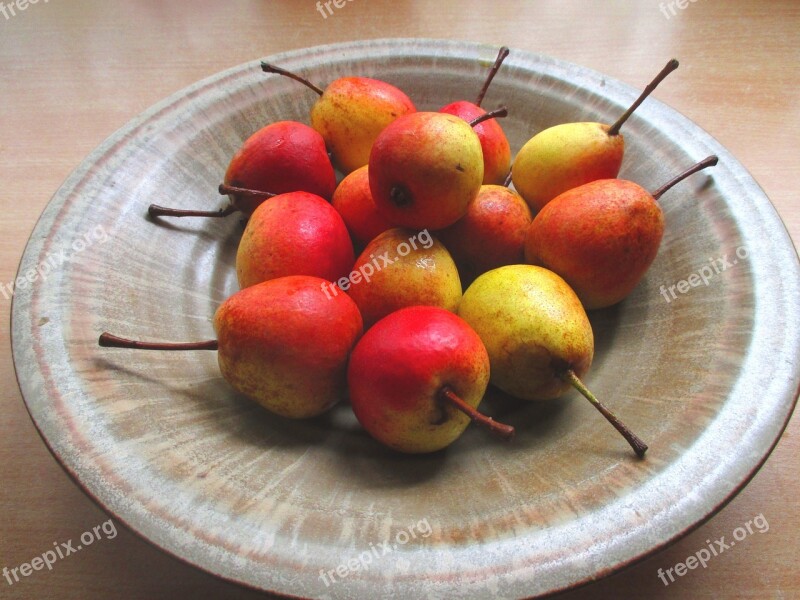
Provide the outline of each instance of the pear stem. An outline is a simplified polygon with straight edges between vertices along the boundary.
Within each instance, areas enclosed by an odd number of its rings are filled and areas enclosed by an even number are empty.
[[[223,183],[218,186],[218,191],[220,195],[238,195],[254,197],[265,197],[267,198],[277,196],[274,193],[233,186]]]
[[[105,332],[100,335],[97,343],[102,347],[107,347],[122,348],[144,350],[160,350],[175,351],[198,350],[218,350],[218,340],[210,340],[199,342],[175,343],[138,341],[120,337]]]
[[[175,217],[210,217],[212,218],[225,217],[237,211],[237,209],[232,205],[227,206],[226,208],[215,211],[187,210],[164,207],[152,204],[148,208],[148,214],[152,217],[160,217],[164,216]]]
[[[512,172],[510,169],[509,172],[506,177],[502,185],[507,188],[509,187],[512,182]]]
[[[648,446],[625,425],[608,409],[603,405],[583,383],[572,369],[569,369],[561,374],[561,378],[569,383],[594,405],[597,409],[623,436],[633,449],[639,458],[643,458],[648,448]]]
[[[509,55],[509,51],[508,47],[504,46],[500,48],[500,49],[494,64],[490,70],[484,83],[479,93],[475,102],[476,106],[480,107],[484,97],[494,77],[505,59]]]
[[[715,155],[711,155],[691,167],[682,173],[678,175],[663,185],[651,194],[656,201],[667,191],[682,180],[695,173],[709,167],[714,166],[718,163],[718,157]]]
[[[474,127],[484,121],[494,118],[506,117],[508,113],[507,109],[508,108],[504,106],[499,108],[481,115],[470,121],[469,122],[469,126]]]
[[[631,115],[638,107],[656,88],[671,72],[678,68],[679,62],[675,59],[671,59],[653,80],[646,86],[644,90],[638,98],[618,120],[611,127],[608,131],[608,136],[616,136],[619,132],[621,128]]]
[[[261,63],[262,71],[281,75],[295,80],[303,84],[311,89],[321,96],[324,92],[323,90],[306,79],[296,74],[271,64],[263,61]]]
[[[481,413],[461,399],[450,387],[446,386],[440,390],[439,395],[442,400],[448,402],[457,409],[464,413],[475,423],[485,428],[492,433],[505,440],[511,440],[514,436],[515,430],[512,426],[497,422],[490,417]]]

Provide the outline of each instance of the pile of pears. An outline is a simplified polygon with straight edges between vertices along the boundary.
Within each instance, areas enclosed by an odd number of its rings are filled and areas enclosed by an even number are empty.
[[[185,343],[135,341],[103,333],[98,342],[105,347],[159,350],[216,350],[221,373],[234,389],[282,418],[314,418],[347,399],[363,428],[380,443],[403,453],[429,453],[451,445],[472,421],[505,440],[514,437],[515,429],[477,411],[490,385],[523,402],[556,400],[574,387],[594,405],[642,458],[648,447],[583,385],[594,356],[594,335],[586,312],[618,304],[637,286],[657,254],[665,225],[659,197],[686,176],[717,163],[709,156],[651,193],[633,182],[617,178],[624,157],[623,123],[678,63],[671,60],[616,123],[564,123],[537,133],[514,156],[498,119],[506,115],[505,107],[487,112],[480,104],[509,51],[502,47],[475,101],[458,100],[435,111],[418,111],[410,98],[393,84],[365,77],[342,77],[322,89],[299,75],[265,62],[263,72],[292,78],[319,95],[310,112],[310,125],[295,121],[276,121],[253,133],[233,156],[218,190],[230,203],[215,212],[149,206],[149,218],[243,215],[247,220],[235,258],[239,291],[220,304],[213,318],[216,339]]]

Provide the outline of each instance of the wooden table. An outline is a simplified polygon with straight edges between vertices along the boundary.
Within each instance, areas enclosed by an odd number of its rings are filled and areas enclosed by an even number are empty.
[[[251,0],[182,2],[83,0],[6,3],[0,9],[0,174],[3,189],[0,216],[0,282],[10,282],[36,219],[63,180],[95,146],[145,108],[189,84],[225,68],[288,49],[370,37],[459,38],[539,52],[590,67],[641,88],[668,57],[679,57],[683,66],[656,95],[706,129],[739,158],[772,199],[794,239],[800,239],[800,204],[797,199],[797,142],[800,131],[800,5],[794,0],[765,3],[702,0],[583,2],[444,0],[435,3],[411,0],[351,0],[324,18],[312,0],[267,2]],[[612,597],[651,598],[800,598],[800,569],[797,564],[800,484],[797,474],[800,425],[795,417],[769,461],[747,488],[717,516],[672,547],[617,575],[563,596],[574,600]],[[17,389],[8,340],[10,302],[0,295],[2,347],[0,374],[3,417],[0,421],[0,567],[15,567],[53,546],[53,542],[74,538],[108,519],[62,471],[36,433]],[[120,526],[118,537],[92,546],[11,586],[0,578],[0,598],[255,598],[263,595],[228,584],[171,558]],[[667,587],[657,576],[658,568],[669,568],[759,514],[769,522],[769,532],[756,535]]]

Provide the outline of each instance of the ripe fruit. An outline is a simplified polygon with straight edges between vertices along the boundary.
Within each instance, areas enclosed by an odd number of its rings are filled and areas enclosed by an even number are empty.
[[[558,195],[568,190],[598,179],[614,178],[619,174],[624,152],[624,139],[619,130],[633,112],[667,75],[678,67],[678,61],[673,59],[662,70],[618,121],[611,126],[590,122],[566,123],[550,127],[531,138],[519,151],[512,166],[512,177],[515,188],[526,201],[534,212],[541,210],[547,203]]]
[[[692,167],[652,194],[633,182],[617,179],[604,179],[588,183],[563,193],[547,204],[534,219],[527,232],[525,242],[526,261],[552,270],[564,278],[577,294],[587,310],[607,307],[624,299],[640,281],[657,255],[664,229],[663,211],[656,200],[671,187],[689,175],[717,163],[717,156],[711,156]]]
[[[348,368],[348,382],[352,407],[360,423],[372,436],[384,444],[401,452],[414,453],[432,452],[448,446],[460,436],[472,419],[505,438],[513,436],[513,428],[495,422],[476,411],[486,389],[489,378],[489,360],[483,343],[467,323],[452,313],[436,307],[415,306],[399,310],[382,319],[364,335],[353,351]]]
[[[302,83],[321,96],[311,109],[311,126],[321,134],[337,165],[345,174],[367,164],[372,145],[379,133],[390,123],[399,117],[416,111],[413,102],[397,87],[379,80],[363,77],[345,77],[332,81],[324,91],[300,76],[262,61],[262,71],[269,73],[274,73],[291,78]]]
[[[305,124],[293,121],[280,121],[263,127],[247,139],[232,158],[218,192],[229,195],[230,205],[221,211],[205,211],[172,209],[154,205],[149,206],[149,213],[152,217],[163,216],[183,217],[192,216],[223,217],[238,211],[248,216],[268,197],[293,191],[305,191],[330,200],[336,187],[336,178],[322,138],[315,130]]]
[[[510,147],[506,136],[500,124],[494,118],[480,123],[473,128],[478,136],[482,149],[484,164],[483,184],[502,184],[509,171],[511,156]],[[493,66],[490,70],[475,102],[463,101],[456,101],[441,108],[439,112],[456,115],[469,122],[487,113],[480,105],[490,84],[509,52],[508,47],[502,47]]]
[[[594,339],[590,323],[579,299],[563,279],[546,269],[530,265],[509,265],[488,272],[477,278],[464,294],[458,313],[479,335],[488,352],[491,366],[491,382],[503,391],[524,400],[546,400],[558,398],[573,385],[621,432],[640,458],[648,447],[594,397],[581,381],[593,361]]]
[[[214,317],[214,326],[218,339],[199,343],[175,344],[131,341],[104,333],[99,338],[99,346],[156,350],[218,350],[218,360],[222,375],[236,390],[276,414],[291,418],[307,418],[321,414],[345,396],[347,363],[351,350],[362,333],[362,322],[357,307],[345,294],[330,299],[321,291],[325,281],[316,277],[290,276],[265,282],[239,291],[220,305]]]
[[[340,183],[333,195],[332,204],[342,217],[351,235],[356,246],[360,250],[380,233],[392,228],[391,224],[378,213],[369,186],[368,166],[364,165],[346,176]]]
[[[369,174],[370,188],[379,213],[394,225],[416,229],[441,229],[450,225],[462,217],[477,194],[483,179],[483,157],[480,142],[472,126],[486,119],[505,113],[505,109],[484,115],[470,124],[452,115],[430,112],[416,112],[397,119],[379,135],[373,146],[369,162]]]
[[[425,230],[419,232],[395,227],[379,235],[370,242],[355,262],[350,278],[339,282],[339,287],[347,291],[361,312],[366,330],[377,321],[400,308],[416,305],[435,306],[455,312],[461,297],[462,288],[456,266],[445,247]]]
[[[517,193],[503,186],[495,185],[483,185],[476,198],[470,205],[465,216],[449,227],[436,232],[437,237],[442,241],[452,256],[458,268],[463,286],[467,286],[479,275],[497,267],[524,262],[524,242],[532,217],[529,207]]]
[[[318,196],[304,192],[294,192],[277,196],[259,206],[248,221],[237,250],[236,269],[240,287],[245,288],[264,281],[290,275],[310,275],[333,281],[348,274],[354,262],[354,251],[348,231],[339,213],[327,202]]]

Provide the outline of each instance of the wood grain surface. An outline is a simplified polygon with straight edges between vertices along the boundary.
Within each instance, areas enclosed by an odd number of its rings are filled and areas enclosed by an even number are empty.
[[[755,177],[778,210],[794,239],[800,239],[800,204],[797,199],[797,138],[800,133],[800,5],[792,0],[757,4],[747,0],[723,2],[709,0],[592,2],[529,0],[490,3],[477,1],[350,0],[324,18],[311,0],[196,2],[48,0],[0,7],[0,198],[0,284],[12,281],[27,239],[41,211],[60,184],[93,148],[134,116],[175,91],[223,69],[278,52],[319,44],[382,37],[421,37],[469,40],[538,52],[590,67],[637,87],[643,86],[668,57],[679,57],[683,66],[655,95],[696,122],[729,149]],[[794,418],[770,459],[744,491],[714,518],[671,547],[618,574],[562,596],[571,600],[617,597],[654,598],[800,598],[800,570],[797,566],[800,482],[797,477],[800,426]],[[0,421],[0,568],[13,568],[107,521],[108,517],[64,474],[35,431],[17,388],[8,339],[10,302],[4,295],[0,289],[2,351],[0,386],[3,417]],[[164,554],[119,525],[114,539],[105,539],[11,585],[0,577],[1,598],[249,598],[266,597],[214,578]],[[673,566],[761,514],[769,531],[755,534],[666,587],[657,574]]]

